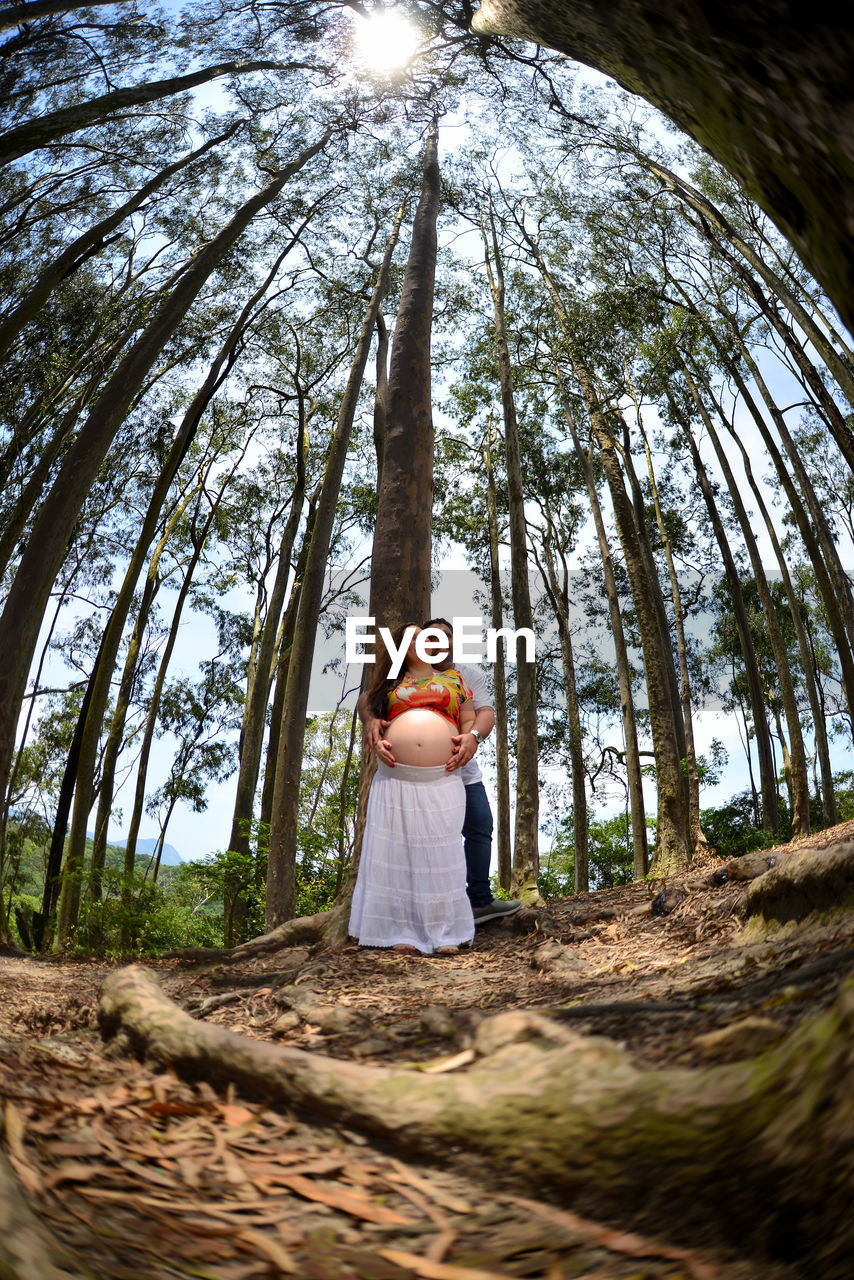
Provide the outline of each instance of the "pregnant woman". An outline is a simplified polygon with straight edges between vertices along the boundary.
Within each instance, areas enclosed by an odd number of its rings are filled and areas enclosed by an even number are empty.
[[[454,736],[473,726],[475,714],[470,692],[455,668],[438,672],[414,652],[418,627],[405,656],[404,672],[398,680],[388,679],[392,661],[388,652],[378,657],[368,697],[372,714],[389,722],[384,741],[391,746],[396,763],[393,767],[379,759],[369,795],[359,869],[348,930],[362,945],[392,947],[399,950],[449,954],[474,937],[474,922],[465,887],[466,873],[461,834],[465,810],[465,790],[459,772],[444,769],[452,754]],[[402,625],[391,637],[398,651],[407,627]]]

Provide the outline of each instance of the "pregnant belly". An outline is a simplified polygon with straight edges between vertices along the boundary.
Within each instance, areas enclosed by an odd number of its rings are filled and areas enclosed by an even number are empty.
[[[395,717],[387,729],[385,736],[390,743],[396,760],[403,764],[427,766],[433,766],[446,763],[451,756],[452,746],[451,738],[456,732],[455,727],[444,717],[431,710],[414,708]]]

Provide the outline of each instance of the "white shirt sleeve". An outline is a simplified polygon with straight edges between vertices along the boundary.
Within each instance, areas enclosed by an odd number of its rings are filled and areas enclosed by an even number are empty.
[[[478,668],[466,665],[459,665],[457,668],[468,686],[472,690],[474,708],[476,712],[484,707],[494,708],[493,697],[489,690],[484,673]]]

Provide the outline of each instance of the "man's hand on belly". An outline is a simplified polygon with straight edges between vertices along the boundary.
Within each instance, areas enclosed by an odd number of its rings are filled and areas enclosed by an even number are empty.
[[[478,745],[476,740],[469,731],[461,734],[453,735],[451,739],[452,747],[452,753],[445,767],[447,771],[453,771],[465,765],[475,755]]]

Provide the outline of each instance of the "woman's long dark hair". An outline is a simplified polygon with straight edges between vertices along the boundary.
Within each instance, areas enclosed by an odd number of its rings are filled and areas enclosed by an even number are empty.
[[[400,684],[406,673],[405,659],[402,669],[397,678],[391,680],[389,676],[392,664],[392,656],[384,642],[380,644],[370,683],[367,690],[369,709],[376,718],[386,719],[388,710],[388,697],[391,691]],[[415,626],[420,629],[420,623],[412,621],[403,624],[392,632],[392,640],[395,648],[398,652],[405,633],[408,627]]]

